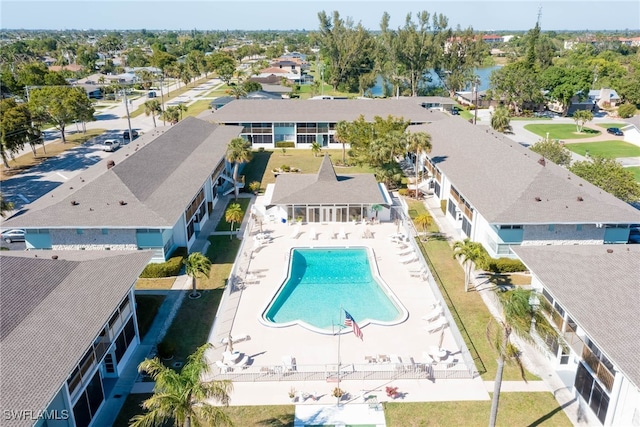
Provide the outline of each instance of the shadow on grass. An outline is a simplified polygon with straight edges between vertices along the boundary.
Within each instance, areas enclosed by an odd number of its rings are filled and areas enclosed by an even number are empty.
[[[575,403],[576,399],[575,398],[558,407],[549,412],[528,425],[528,427],[533,427],[538,426],[545,423],[545,422],[549,420],[555,415],[560,412],[561,412],[567,407],[574,403]]]
[[[259,420],[256,424],[257,426],[280,427],[291,426],[294,424],[295,416],[294,414],[287,414],[286,416],[282,416],[277,418],[275,417],[263,420]]]
[[[254,181],[262,182],[264,175],[266,171],[267,165],[273,152],[269,151],[254,151],[252,160],[244,167],[242,172],[245,177],[245,181],[246,185]]]

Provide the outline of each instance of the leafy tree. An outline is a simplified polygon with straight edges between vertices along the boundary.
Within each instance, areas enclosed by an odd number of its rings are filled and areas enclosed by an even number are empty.
[[[626,169],[614,159],[607,159],[596,156],[589,160],[575,162],[568,168],[571,172],[613,195],[626,202],[637,202],[640,198],[640,183],[636,182],[635,178],[632,172]]]
[[[144,112],[146,116],[147,116],[151,115],[153,120],[154,126],[155,129],[156,125],[156,120],[155,116],[163,111],[162,110],[162,109],[159,101],[155,99],[150,99],[144,103]]]
[[[514,362],[520,369],[522,379],[526,381],[524,370],[520,357],[520,352],[516,346],[510,342],[512,332],[524,340],[531,342],[532,325],[535,325],[535,333],[544,338],[553,337],[557,340],[558,333],[548,321],[541,310],[535,309],[531,306],[532,291],[518,288],[498,294],[502,309],[502,315],[500,319],[492,319],[487,326],[487,338],[495,347],[499,354],[491,408],[489,426],[494,427],[496,424],[502,380],[505,362]],[[495,327],[496,323],[499,327]]]
[[[419,181],[418,166],[418,160],[420,153],[430,153],[432,146],[431,141],[431,137],[428,133],[424,132],[418,132],[414,133],[408,133],[407,138],[407,149],[415,154],[415,166],[416,188],[416,199],[418,194],[417,187]]]
[[[509,110],[505,107],[501,106],[497,107],[491,116],[491,127],[495,130],[499,132],[504,133],[511,132],[512,128],[510,124],[510,119]]]
[[[629,118],[634,116],[636,111],[636,106],[630,103],[626,103],[621,105],[618,107],[618,115],[623,118]]]
[[[241,85],[245,92],[248,93],[260,91],[263,89],[261,84],[257,82],[249,80],[245,80]]]
[[[335,91],[341,89],[345,91],[354,92],[362,89],[359,76],[374,72],[375,42],[370,33],[360,24],[356,26],[351,18],[344,20],[340,17],[339,12],[335,11],[331,17],[323,11],[318,13],[320,28],[316,36],[322,53],[327,62],[325,76]],[[370,79],[369,83],[374,82]]]
[[[540,74],[539,85],[547,91],[547,97],[557,101],[563,105],[563,115],[566,115],[571,105],[572,98],[577,97],[583,100],[587,95],[590,87],[592,74],[588,68],[582,66],[574,66],[569,69],[564,66],[554,66],[547,68],[544,72]]]
[[[383,182],[387,188],[392,189],[398,188],[398,187],[401,182],[404,175],[398,163],[394,161],[375,167],[375,175],[378,182]]]
[[[201,296],[197,291],[196,280],[199,275],[209,278],[211,266],[211,261],[206,256],[199,252],[192,252],[183,262],[187,275],[191,278],[192,284],[192,292],[190,296],[194,298]]]
[[[68,87],[60,87],[44,87],[33,90],[30,97],[29,106],[32,111],[37,110],[60,130],[63,143],[66,143],[65,132],[66,124],[73,122],[74,120],[87,121],[92,120],[95,111],[91,102],[82,88]]]
[[[217,52],[207,57],[206,56],[206,60],[210,65],[210,66],[218,75],[220,79],[228,85],[233,77],[234,73],[236,69],[236,60],[231,56],[226,53],[222,52]]]
[[[434,14],[433,18],[427,11],[421,11],[416,14],[417,22],[413,21],[411,13],[407,14],[404,26],[394,31],[389,29],[390,16],[385,12],[381,20],[382,42],[384,53],[394,65],[396,78],[407,81],[410,87],[412,96],[417,96],[419,87],[424,80],[427,71],[438,64],[438,60],[444,52],[445,34],[448,24],[447,18],[443,15]]]
[[[226,155],[226,160],[229,162],[234,164],[233,176],[233,180],[235,199],[237,200],[239,191],[238,178],[239,164],[250,161],[252,157],[251,147],[249,142],[240,137],[232,139],[227,146]]]
[[[468,292],[468,286],[471,281],[471,275],[472,265],[481,259],[484,255],[482,248],[480,243],[474,242],[467,238],[462,241],[455,241],[453,247],[453,257],[462,261],[464,266],[465,278],[465,292]]]
[[[149,65],[152,58],[139,47],[134,47],[127,50],[125,57],[126,57],[126,65],[129,67],[145,67]]]
[[[583,110],[578,110],[573,113],[573,118],[576,124],[577,132],[582,133],[585,124],[593,119],[593,114],[591,111]]]
[[[5,218],[7,212],[13,210],[14,206],[15,205],[11,202],[5,200],[3,195],[4,194],[0,193],[0,217]]]
[[[150,59],[151,65],[162,70],[163,74],[166,74],[167,69],[172,65],[176,63],[177,59],[176,57],[166,52],[159,49],[153,49],[153,53]]]
[[[244,215],[240,205],[237,203],[231,203],[225,212],[225,221],[231,224],[231,232],[233,232],[234,224],[242,222]],[[232,233],[230,233],[230,241],[232,237]]]
[[[206,60],[203,52],[198,50],[193,50],[187,54],[186,59],[187,68],[193,76],[197,76],[203,73],[205,69],[205,64]]]
[[[455,92],[464,89],[473,83],[476,77],[474,73],[475,69],[483,64],[483,60],[489,53],[489,46],[474,32],[472,28],[468,28],[464,30],[459,29],[455,31],[449,30],[443,33],[443,37],[446,37],[446,48],[440,48],[441,41],[439,41],[439,50],[443,50],[439,60],[434,65],[434,70],[448,91],[450,96],[453,97]]]
[[[572,157],[570,151],[565,148],[562,144],[553,140],[543,139],[530,146],[529,148],[540,155],[558,165],[566,167],[570,165]]]
[[[205,357],[205,353],[212,345],[208,343],[200,347],[188,357],[187,362],[179,373],[164,365],[159,358],[146,359],[139,365],[138,370],[147,373],[155,382],[154,395],[143,402],[142,407],[149,412],[142,415],[137,415],[131,419],[131,427],[161,426],[172,421],[175,426],[194,427],[206,425],[233,425],[232,421],[219,406],[210,404],[206,401],[212,399],[227,407],[229,402],[229,393],[234,389],[232,384],[229,380],[204,382],[201,378],[209,372],[209,365]]]
[[[17,104],[13,98],[0,100],[0,153],[5,167],[9,169],[8,159],[24,147],[25,143],[30,143],[35,156],[35,143],[41,140],[39,130],[32,126],[32,118],[30,110],[26,104]]]

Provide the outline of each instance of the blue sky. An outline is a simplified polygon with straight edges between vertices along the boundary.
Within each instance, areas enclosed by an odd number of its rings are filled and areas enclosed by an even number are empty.
[[[246,0],[222,1],[102,0],[65,1],[55,0],[0,0],[0,26],[4,29],[125,29],[221,30],[276,30],[297,29],[316,30],[318,26],[317,12],[323,10],[329,13],[337,9],[343,18],[350,17],[372,30],[377,30],[384,10],[391,14],[391,28],[403,25],[406,14],[426,10],[431,13],[443,13],[449,20],[450,27],[471,27],[480,31],[503,30],[526,30],[535,26],[538,10],[542,6],[541,26],[543,30],[640,30],[640,2],[636,0],[611,1],[577,0],[551,1],[503,0],[396,1],[391,0],[311,1],[302,0],[290,1]]]

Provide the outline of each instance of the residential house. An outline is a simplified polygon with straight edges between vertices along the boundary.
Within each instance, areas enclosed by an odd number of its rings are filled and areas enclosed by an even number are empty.
[[[431,135],[432,151],[419,157],[429,178],[418,186],[431,193],[447,207],[445,216],[463,235],[483,244],[491,256],[515,256],[511,248],[520,245],[558,245],[624,243],[628,241],[630,225],[640,223],[640,211],[626,203],[508,138],[485,127],[475,126],[455,116],[423,125],[408,127],[411,132],[424,131]]]
[[[572,246],[514,247],[514,251],[532,273],[532,284],[543,303],[539,308],[544,310],[562,338],[548,355],[566,386],[573,390],[586,417],[605,426],[628,426],[637,425],[640,414],[640,332],[637,326],[640,322],[640,312],[638,308],[640,276],[640,245],[570,245]]]
[[[614,107],[621,102],[621,98],[614,89],[605,88],[590,90],[588,96],[589,100],[596,105],[601,108],[605,108]]]
[[[91,251],[21,252],[12,251],[0,254],[2,277],[0,284],[0,301],[2,316],[0,324],[0,343],[2,350],[0,361],[0,406],[3,410],[2,425],[6,427],[89,426],[104,408],[116,382],[130,362],[140,342],[133,285],[151,256],[150,251],[102,252]]]
[[[241,128],[230,126],[220,126],[192,117],[187,117],[147,143],[142,139],[155,135],[146,135],[135,141],[139,146],[134,149],[133,143],[122,148],[131,150],[131,155],[93,180],[85,183],[79,176],[27,206],[15,216],[5,221],[5,227],[25,228],[26,248],[62,250],[82,249],[87,250],[121,250],[154,249],[154,261],[163,261],[178,247],[191,247],[202,225],[208,221],[214,209],[223,209],[217,206],[219,191],[233,192],[231,168],[225,161],[225,153],[229,141],[240,134]],[[104,161],[97,167],[104,167]]]
[[[486,43],[502,43],[503,41],[503,37],[499,35],[493,34],[486,34],[482,36],[483,41]]]
[[[313,223],[324,223],[358,221],[368,218],[376,218],[380,220],[390,220],[390,208],[393,202],[384,184],[377,182],[374,174],[361,174],[337,175],[334,169],[329,156],[325,155],[317,173],[311,174],[289,173],[279,173],[274,184],[269,184],[266,190],[264,200],[261,206],[256,206],[256,213],[265,218],[269,217],[279,221],[295,220]],[[373,209],[374,204],[380,206],[378,211]]]
[[[362,114],[367,121],[373,121],[376,116],[384,118],[391,116],[404,118],[414,124],[419,124],[444,118],[443,114],[438,114],[438,110],[450,109],[455,103],[451,99],[442,97],[413,97],[396,99],[342,99],[294,100],[268,100],[261,102],[254,102],[250,100],[234,100],[218,111],[209,119],[221,124],[243,126],[241,136],[250,142],[254,148],[276,148],[280,141],[293,141],[296,148],[310,148],[312,143],[317,143],[324,147],[341,149],[343,145],[335,140],[336,124],[342,120],[354,121]]]

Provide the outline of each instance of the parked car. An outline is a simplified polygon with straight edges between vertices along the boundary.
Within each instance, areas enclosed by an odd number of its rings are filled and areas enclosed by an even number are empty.
[[[120,147],[120,143],[118,140],[108,139],[103,142],[103,151],[112,152],[116,150]]]
[[[633,243],[640,244],[640,224],[633,224],[635,225],[631,225],[628,243]]]
[[[615,127],[611,127],[606,129],[607,133],[612,134],[618,136],[622,136],[624,135],[622,131],[619,128]]]
[[[459,109],[455,107],[453,107],[450,111],[451,114],[454,115],[459,115],[460,113],[459,114]]]
[[[127,130],[123,132],[123,139],[127,140],[132,139],[136,139],[139,135],[138,131],[134,130],[131,131],[133,138],[130,138],[129,131]]]
[[[1,238],[7,243],[18,242],[25,242],[25,230],[19,229],[8,229],[10,230],[5,230],[0,233]]]

